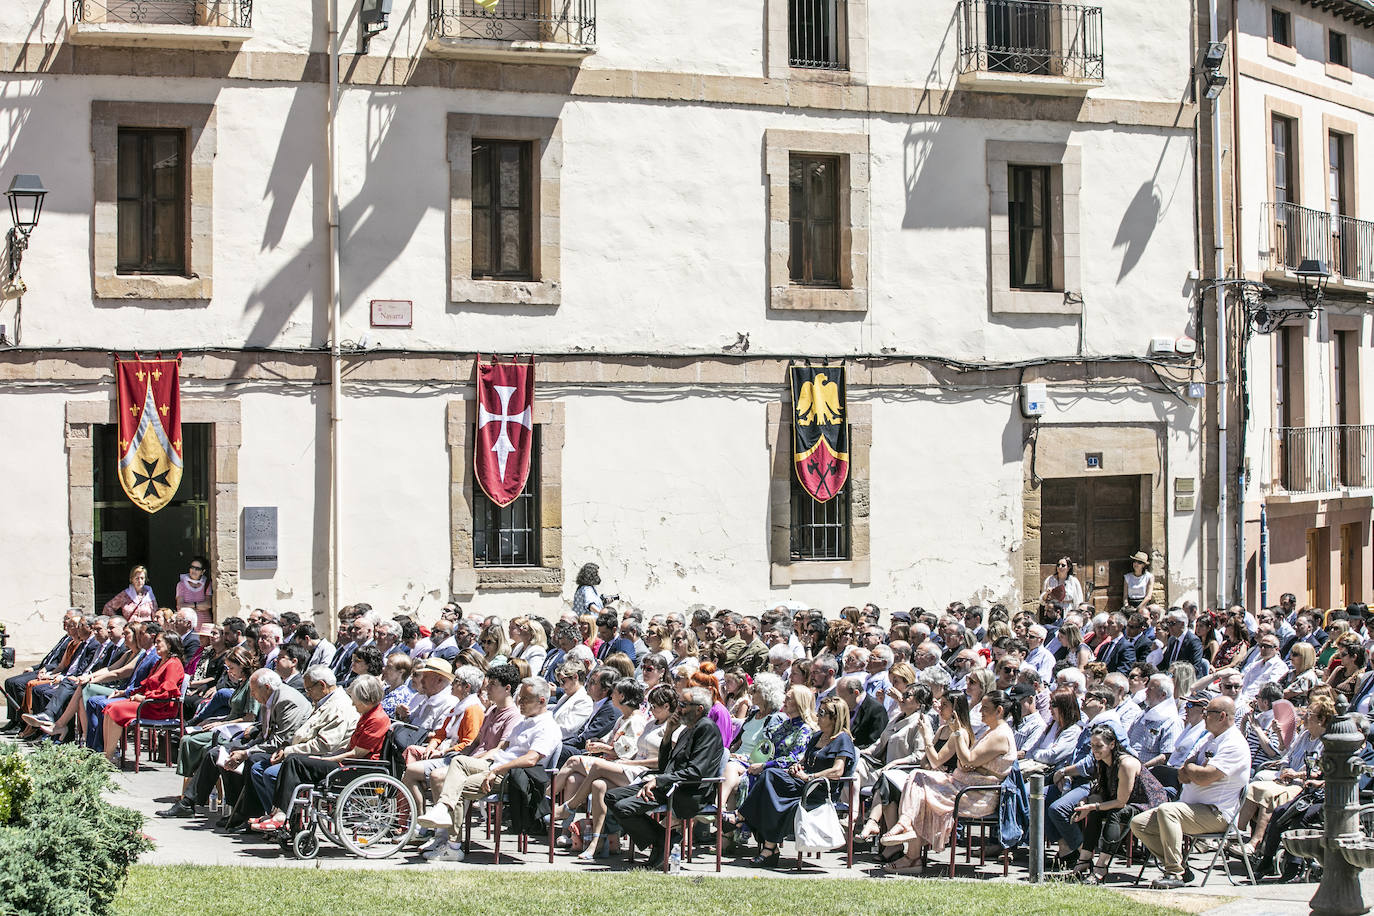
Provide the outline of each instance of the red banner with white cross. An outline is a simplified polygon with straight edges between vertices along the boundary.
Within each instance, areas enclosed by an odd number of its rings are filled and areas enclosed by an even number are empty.
[[[534,400],[534,367],[532,363],[482,363],[477,361],[477,416],[474,452],[474,470],[477,481],[488,497],[497,505],[503,507],[513,502],[523,491],[530,471],[534,432],[532,408]]]

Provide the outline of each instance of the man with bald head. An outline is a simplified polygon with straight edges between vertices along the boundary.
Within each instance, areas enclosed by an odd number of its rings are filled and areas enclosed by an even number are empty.
[[[1184,835],[1222,832],[1240,804],[1240,794],[1249,781],[1251,754],[1246,739],[1235,726],[1235,702],[1226,696],[1217,696],[1207,703],[1204,720],[1207,733],[1177,771],[1181,790],[1178,802],[1165,803],[1135,816],[1131,822],[1131,830],[1163,864],[1163,876],[1151,884],[1155,889],[1175,889],[1190,883],[1194,877],[1183,861],[1181,852]]]

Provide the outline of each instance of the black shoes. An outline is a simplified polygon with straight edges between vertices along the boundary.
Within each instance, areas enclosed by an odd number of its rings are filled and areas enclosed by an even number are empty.
[[[178,799],[178,801],[168,808],[156,812],[157,816],[167,818],[189,818],[195,816],[195,811],[194,806],[186,804],[183,799]]]

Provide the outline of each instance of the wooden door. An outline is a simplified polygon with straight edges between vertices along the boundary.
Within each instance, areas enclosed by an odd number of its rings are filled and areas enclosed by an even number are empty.
[[[1119,609],[1124,601],[1124,574],[1130,570],[1128,557],[1139,549],[1150,550],[1151,545],[1144,541],[1141,526],[1141,476],[1105,476],[1097,477],[1047,479],[1042,484],[1041,577],[1050,576],[1059,557],[1068,556],[1074,560],[1085,595],[1098,610]]]
[[[1363,600],[1363,585],[1361,579],[1362,524],[1357,523],[1342,525],[1341,532],[1340,576],[1342,592],[1342,603],[1346,605]]]
[[[1306,604],[1310,607],[1319,607],[1318,600],[1318,554],[1320,547],[1319,529],[1309,529],[1306,538]]]

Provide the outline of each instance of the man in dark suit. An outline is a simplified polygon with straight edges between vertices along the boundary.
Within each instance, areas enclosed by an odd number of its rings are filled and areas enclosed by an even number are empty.
[[[860,748],[869,747],[877,741],[888,724],[889,717],[884,704],[864,692],[864,678],[854,675],[849,675],[840,679],[835,692],[848,706],[850,714],[850,731],[855,747]]]
[[[567,738],[557,754],[556,767],[561,767],[566,760],[583,752],[588,741],[603,740],[620,720],[620,714],[611,701],[611,693],[619,674],[615,669],[603,666],[593,669],[589,674],[586,691],[595,704],[592,714],[577,733]]]
[[[1149,625],[1149,618],[1142,611],[1134,611],[1128,617],[1125,634],[1127,639],[1134,649],[1134,663],[1143,663],[1155,649],[1154,635]]]
[[[21,706],[27,684],[45,674],[52,674],[65,667],[64,658],[69,662],[69,650],[74,648],[73,644],[76,621],[80,619],[80,609],[69,609],[62,622],[64,634],[42,660],[28,669],[5,679],[4,690],[7,712],[7,724],[2,731],[9,733],[19,730]]]
[[[283,683],[288,687],[304,693],[304,673],[309,661],[311,652],[302,646],[292,643],[280,647],[278,654],[275,670],[283,679]]]
[[[1316,624],[1313,614],[1309,611],[1305,611],[1298,614],[1293,625],[1293,635],[1281,645],[1280,654],[1286,661],[1294,646],[1301,642],[1306,642],[1313,646],[1314,650],[1319,649],[1323,643],[1318,637],[1316,631]]]
[[[660,748],[660,774],[649,777],[644,784],[614,789],[607,793],[606,802],[615,817],[637,846],[648,846],[650,850],[647,866],[652,869],[662,869],[667,851],[664,842],[664,829],[649,813],[661,805],[670,803],[674,822],[679,824],[696,813],[715,790],[712,784],[703,784],[701,780],[717,776],[720,770],[724,747],[720,731],[706,714],[713,704],[711,694],[703,688],[691,688],[679,708],[685,727],[681,737],[675,742],[664,742]],[[679,840],[675,831],[669,839],[674,846]],[[667,792],[677,786],[670,800]]]
[[[566,659],[568,652],[582,640],[576,624],[566,621],[560,621],[554,625],[550,648],[538,674],[553,685],[557,694],[557,677],[556,673]]]
[[[1175,662],[1186,661],[1192,664],[1199,677],[1203,676],[1203,652],[1200,638],[1188,628],[1187,616],[1183,611],[1175,610],[1169,612],[1165,619],[1169,637],[1164,647],[1159,668],[1160,672],[1167,672]]]
[[[603,661],[611,655],[617,652],[624,652],[633,664],[636,656],[636,652],[633,642],[619,635],[619,622],[616,614],[611,611],[604,611],[597,615],[596,624],[598,636],[602,641],[596,654],[597,661]]]
[[[54,734],[53,727],[76,692],[96,674],[102,675],[131,661],[134,654],[132,645],[126,645],[124,618],[97,618],[97,634],[104,632],[107,637],[103,647],[87,670],[79,675],[65,677],[56,682],[36,686],[32,693],[32,712],[23,717],[26,723],[50,735]]]
[[[1106,633],[1109,640],[1096,657],[1105,664],[1109,673],[1113,672],[1127,674],[1136,661],[1134,645],[1125,635],[1127,621],[1126,616],[1119,612],[1109,615],[1106,625]]]

